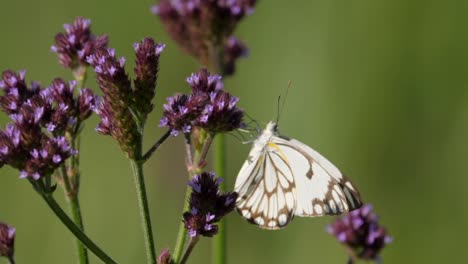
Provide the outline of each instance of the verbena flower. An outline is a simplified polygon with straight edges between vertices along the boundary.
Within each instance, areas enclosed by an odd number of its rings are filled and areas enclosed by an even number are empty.
[[[91,23],[89,19],[85,19],[81,17],[77,17],[73,23],[74,24],[64,24],[65,33],[58,33],[55,37],[55,45],[51,46],[51,50],[59,55],[59,61],[61,65],[67,68],[74,69],[78,68],[80,66],[84,66],[88,65],[86,58],[92,54],[97,50],[107,47],[108,41],[107,36],[103,35],[95,37],[92,33],[90,27]]]
[[[201,69],[198,73],[194,73],[186,79],[192,89],[192,93],[188,95],[178,94],[167,99],[167,104],[164,105],[164,112],[159,125],[162,127],[170,127],[172,135],[176,136],[180,132],[187,133],[191,132],[193,127],[203,128],[211,133],[220,133],[232,131],[242,126],[243,110],[237,107],[238,98],[231,95],[223,90],[223,83],[220,75],[210,75],[206,69]]]
[[[103,93],[102,98],[96,108],[96,113],[100,116],[101,121],[95,129],[100,133],[106,135],[110,135],[117,140],[122,150],[126,152],[129,157],[135,157],[135,145],[140,139],[140,133],[137,128],[145,120],[147,115],[153,108],[151,102],[155,94],[159,57],[164,48],[164,44],[156,43],[151,38],[146,38],[141,42],[134,45],[137,59],[135,70],[136,78],[134,82],[135,88],[132,88],[131,82],[125,70],[125,58],[116,59],[115,50],[111,49],[101,49],[92,55],[88,56],[87,61],[95,70],[97,77],[97,81]]]
[[[139,136],[136,123],[130,109],[132,107],[133,93],[130,80],[124,68],[125,62],[125,58],[116,59],[115,54],[115,50],[111,49],[103,49],[88,57],[87,61],[93,66],[97,76],[97,80],[103,94],[102,99],[96,109],[96,113],[101,117],[101,121],[95,129],[102,134],[110,135],[117,140],[120,146],[130,157],[134,156],[133,150],[135,143],[139,140]]]
[[[183,219],[185,226],[188,230],[189,236],[194,237],[200,235],[210,237],[216,234],[218,230],[216,223],[221,220],[221,218],[232,211],[235,207],[235,202],[237,198],[237,193],[233,192],[223,193],[219,191],[219,185],[222,180],[221,178],[216,178],[214,173],[204,172],[198,175],[195,175],[189,184],[192,190],[189,202],[189,210],[183,214]]]
[[[158,76],[159,58],[166,45],[159,43],[155,43],[153,39],[149,38],[145,38],[139,43],[135,43],[134,46],[136,54],[136,65],[134,70],[135,76],[134,85],[135,89],[134,93],[135,97],[135,108],[141,115],[145,116],[153,110],[152,98],[153,99],[155,95],[157,78]]]
[[[6,224],[0,222],[0,256],[1,256],[9,258],[13,258],[14,252],[14,245],[16,229]]]
[[[256,3],[256,0],[162,0],[152,7],[152,12],[160,17],[166,30],[170,35],[181,47],[186,52],[200,61],[201,64],[206,66],[211,64],[214,58],[219,59],[222,65],[219,65],[224,75],[233,73],[235,60],[241,56],[225,55],[233,50],[231,36],[239,21],[247,15],[251,14]],[[242,45],[242,51],[246,47]]]
[[[56,134],[63,134],[64,130],[73,133],[77,131],[81,123],[89,117],[95,107],[96,101],[96,97],[91,90],[85,88],[80,90],[78,96],[74,96],[74,90],[76,85],[76,81],[72,81],[68,83],[58,77],[53,81],[52,85],[42,92],[44,96],[50,96],[53,106],[50,121],[46,125],[48,130]]]
[[[359,209],[351,212],[347,215],[340,219],[338,219],[333,223],[327,227],[327,231],[338,239],[342,243],[354,251],[357,257],[366,260],[379,260],[379,253],[386,245],[392,241],[392,237],[387,234],[386,229],[378,224],[378,216],[372,212],[372,205],[366,204]]]
[[[245,44],[241,42],[236,38],[232,36],[230,37],[229,37],[225,46],[224,57],[224,68],[223,70],[224,74],[228,75],[232,75],[235,71],[235,63],[239,57],[240,58],[247,57],[248,55],[248,50]]]
[[[7,164],[20,171],[20,177],[37,180],[51,175],[55,169],[65,162],[70,156],[77,153],[72,149],[64,136],[65,129],[82,121],[89,116],[89,112],[93,105],[94,98],[83,98],[94,95],[86,89],[77,99],[73,95],[73,85],[69,85],[60,79],[56,79],[50,87],[41,90],[38,85],[35,89],[27,89],[24,83],[24,73],[16,74],[8,70],[3,76],[9,77],[3,86],[9,88],[4,90],[6,94],[2,98],[8,97],[8,89],[22,91],[18,97],[17,106],[9,115],[13,122],[6,125],[5,129],[0,131],[0,167]],[[15,77],[19,81],[14,81]],[[15,86],[20,87],[16,90]]]
[[[18,73],[9,70],[2,72],[2,77],[0,80],[0,89],[4,91],[4,95],[0,97],[0,106],[1,110],[8,114],[13,114],[17,113],[22,105],[29,99],[34,96],[38,94],[40,90],[39,84],[35,82],[32,82],[30,87],[27,86],[25,80],[25,71],[23,70]]]

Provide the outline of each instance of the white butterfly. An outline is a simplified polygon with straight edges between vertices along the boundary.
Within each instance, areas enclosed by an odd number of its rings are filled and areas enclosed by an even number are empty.
[[[271,121],[255,141],[247,159],[236,178],[235,190],[239,195],[236,204],[237,209],[246,220],[265,229],[278,229],[284,227],[292,220],[295,215],[311,217],[326,215],[336,215],[359,208],[362,204],[358,190],[350,182],[334,165],[312,148],[294,139],[290,139],[280,136],[277,130],[277,125]]]

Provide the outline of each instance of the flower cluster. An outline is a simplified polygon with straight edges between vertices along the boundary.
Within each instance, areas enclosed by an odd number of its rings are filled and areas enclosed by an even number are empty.
[[[14,247],[15,235],[16,231],[15,228],[3,223],[0,223],[0,256],[6,257],[12,259],[14,254]]]
[[[53,81],[52,85],[45,89],[41,89],[36,83],[30,89],[25,85],[24,72],[17,74],[10,71],[4,71],[0,85],[5,94],[0,97],[2,104],[2,110],[6,112],[12,120],[12,123],[6,125],[5,129],[0,131],[0,167],[6,164],[19,170],[22,178],[28,178],[36,180],[48,176],[67,159],[76,153],[65,138],[66,133],[77,133],[81,123],[90,116],[95,102],[95,95],[88,89],[81,89],[78,96],[74,97],[74,82],[69,84],[58,78]]]
[[[164,111],[163,116],[160,121],[160,126],[165,127],[170,127],[172,136],[177,136],[180,131],[187,133],[191,132],[192,127],[200,127],[212,133],[225,132],[229,132],[242,126],[243,110],[237,107],[238,98],[231,95],[223,90],[223,84],[220,75],[210,75],[206,69],[201,69],[198,73],[194,73],[186,80],[192,89],[192,93],[188,95],[182,95],[178,94],[167,99],[167,104],[164,105]]]
[[[4,91],[4,95],[0,97],[0,109],[9,115],[17,113],[21,107],[23,103],[32,97],[38,94],[40,90],[39,84],[34,82],[31,83],[31,87],[28,87],[25,81],[25,72],[24,70],[17,73],[7,70],[2,73],[2,77],[0,80],[0,89]]]
[[[195,175],[188,185],[192,188],[189,204],[190,211],[183,213],[183,219],[185,226],[188,230],[191,237],[195,237],[199,235],[204,236],[211,237],[217,233],[218,227],[214,224],[222,219],[221,218],[232,211],[235,207],[235,202],[237,198],[237,193],[233,192],[227,193],[221,193],[219,190],[219,185],[222,180],[221,178],[216,178],[214,173],[208,173],[204,172],[199,175]]]
[[[134,81],[135,93],[135,107],[138,112],[145,116],[150,113],[153,109],[152,99],[154,98],[159,65],[159,57],[166,45],[159,43],[155,43],[153,39],[149,38],[145,38],[141,43],[135,43],[134,45],[136,56],[136,65],[134,71],[136,76]]]
[[[74,96],[74,90],[76,85],[76,81],[72,81],[68,83],[59,78],[56,78],[51,85],[46,90],[42,91],[43,97],[52,99],[52,110],[50,120],[46,125],[48,130],[56,134],[63,134],[63,131],[74,133],[76,133],[81,123],[91,115],[96,103],[96,97],[90,89],[85,88],[80,90],[77,97]]]
[[[64,24],[65,33],[58,33],[55,37],[55,45],[51,46],[51,50],[59,55],[59,61],[61,65],[67,68],[74,69],[78,68],[80,66],[87,66],[86,58],[97,50],[107,47],[108,41],[107,36],[103,35],[97,37],[92,34],[90,28],[91,23],[89,19],[85,19],[81,17],[77,17],[73,23],[74,24]]]
[[[96,109],[97,114],[100,116],[101,120],[96,129],[100,133],[106,135],[110,135],[117,140],[120,146],[130,157],[134,157],[134,147],[140,136],[138,126],[143,123],[147,115],[152,109],[152,100],[155,94],[156,83],[159,61],[159,57],[164,48],[164,44],[156,43],[150,38],[146,38],[141,42],[134,45],[137,59],[135,69],[136,78],[134,82],[135,88],[133,89],[129,78],[125,70],[125,58],[116,59],[115,50],[111,49],[101,49],[92,55],[88,56],[87,61],[95,70],[97,77],[97,81],[103,93],[102,99]],[[140,119],[140,124],[136,123],[135,119]]]
[[[368,204],[357,210],[351,212],[341,219],[338,219],[332,224],[327,227],[327,231],[338,239],[342,243],[354,251],[357,257],[366,260],[375,260],[379,258],[378,254],[384,247],[386,245],[392,241],[392,238],[387,234],[386,229],[378,225],[378,216],[372,212],[372,206]]]
[[[235,60],[241,56],[246,54],[246,47],[237,40],[233,42],[233,38],[231,35],[241,19],[247,15],[251,14],[256,3],[256,0],[161,0],[157,5],[152,6],[152,12],[160,17],[166,29],[171,36],[182,48],[186,52],[200,61],[202,65],[209,65],[215,57],[220,60],[222,65],[219,65],[225,75],[233,73]]]

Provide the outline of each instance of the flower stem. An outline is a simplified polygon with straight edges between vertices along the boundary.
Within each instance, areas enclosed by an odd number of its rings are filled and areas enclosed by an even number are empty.
[[[81,211],[78,197],[79,196],[75,195],[73,196],[68,199],[69,203],[70,211],[71,209],[73,219],[77,226],[83,231],[84,231],[84,227],[82,219]],[[84,264],[88,264],[89,262],[89,258],[87,250],[85,246],[78,240],[77,241],[77,248],[80,262],[78,263]]]
[[[224,264],[226,261],[226,228],[225,219],[222,219],[218,224],[218,231],[217,235],[213,237],[213,241],[212,260],[214,264]],[[218,134],[214,141],[214,157],[215,171],[218,176],[223,177],[226,182],[227,179],[225,164],[226,157],[225,142],[225,138],[223,134]],[[222,50],[219,45],[213,45],[210,50],[210,61],[208,67],[210,71],[219,74],[223,74],[222,55],[223,55]],[[220,192],[225,190],[224,184],[220,184]]]
[[[182,264],[185,264],[193,249],[199,240],[200,237],[198,236],[191,238],[188,245],[180,262],[178,263]]]
[[[173,256],[175,263],[180,263],[180,261],[187,236],[187,231],[186,229],[183,221],[180,222],[175,246]],[[184,202],[183,211],[181,212],[184,212],[188,210],[189,203],[188,199],[189,199],[191,193],[191,189],[187,187]]]
[[[175,245],[174,250],[173,256],[175,263],[179,263],[182,255],[184,246],[186,241],[187,230],[186,229],[183,221],[180,221],[179,227]],[[190,134],[185,134],[186,163],[187,169],[189,175],[189,179],[191,179],[193,175],[193,166],[194,162],[192,152],[192,144]],[[191,193],[191,189],[187,187],[184,200],[184,204],[182,212],[188,211],[189,202],[189,198]]]
[[[143,167],[143,163],[138,161],[142,160],[141,159],[141,140],[136,147],[136,158],[130,160],[131,165],[133,172],[135,186],[137,194],[141,223],[144,235],[146,254],[148,264],[156,264],[156,251],[153,236],[149,209],[144,178]]]
[[[144,154],[142,158],[142,162],[146,162],[152,155],[157,149],[170,135],[171,130],[169,130],[156,142],[155,142],[153,146]]]
[[[15,261],[13,257],[9,257],[8,260],[9,264],[15,264]]]
[[[73,220],[80,230],[84,232],[84,227],[81,212],[78,196],[77,190],[73,190],[73,188],[71,184],[72,178],[68,176],[67,171],[65,165],[62,165],[59,170],[64,184],[63,185],[65,192],[69,208],[72,214]],[[80,264],[89,264],[89,258],[87,250],[85,246],[81,243],[78,238],[76,241],[78,255]],[[79,168],[71,168],[74,170]]]
[[[41,194],[42,197],[54,213],[69,230],[71,232],[75,235],[76,238],[106,264],[116,264],[116,262],[104,252],[84,233],[67,215],[58,204],[51,194]]]
[[[200,165],[203,165],[210,146],[211,146],[213,139],[212,135],[207,136],[200,151],[196,151],[195,158],[193,158],[192,151],[192,145],[190,135],[186,135],[186,158],[187,168],[189,175],[190,180],[196,173],[200,173]],[[175,263],[180,263],[183,251],[184,246],[186,242],[187,235],[187,231],[182,220],[180,223],[173,256]],[[188,211],[189,203],[189,198],[191,194],[192,189],[187,187],[185,196],[184,200],[184,204],[182,212]]]
[[[213,237],[213,256],[212,256],[214,264],[224,264],[226,261],[226,223],[224,217],[218,224],[218,231],[217,235]],[[214,141],[215,153],[215,171],[219,177],[227,178],[225,164],[226,155],[225,146],[225,138],[223,134],[220,134],[215,137]],[[219,190],[223,191],[225,190],[224,183],[221,183]]]

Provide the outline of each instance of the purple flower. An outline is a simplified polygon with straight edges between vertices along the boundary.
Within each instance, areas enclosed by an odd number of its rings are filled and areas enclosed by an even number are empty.
[[[4,95],[0,97],[0,109],[8,114],[16,114],[19,110],[22,105],[29,99],[38,94],[39,94],[40,88],[38,84],[34,82],[31,83],[31,87],[27,87],[25,80],[25,71],[20,71],[18,74],[12,71],[8,70],[2,73],[2,77],[0,80],[0,89],[4,91]]]
[[[55,37],[55,45],[51,46],[51,50],[59,55],[59,63],[66,68],[75,69],[80,66],[87,65],[86,58],[97,50],[107,47],[108,40],[107,36],[103,35],[95,37],[91,32],[90,26],[91,24],[89,19],[85,19],[81,17],[77,17],[72,25],[66,24],[64,25],[65,33],[58,33]]]
[[[164,111],[163,116],[160,121],[160,126],[172,128],[172,135],[177,135],[180,130],[184,133],[188,133],[192,131],[193,127],[200,127],[212,133],[220,133],[232,131],[242,126],[243,110],[237,107],[238,98],[231,95],[223,90],[223,84],[219,75],[212,75],[205,69],[201,69],[198,73],[194,73],[186,79],[193,92],[189,95],[176,95],[167,99],[168,103],[164,105]]]
[[[135,43],[134,45],[136,56],[136,65],[134,71],[136,77],[134,81],[135,93],[135,109],[145,116],[153,110],[152,98],[153,99],[155,95],[159,64],[159,58],[166,45],[160,43],[155,43],[152,38],[145,38],[139,43]]]
[[[130,110],[134,105],[133,93],[130,80],[124,68],[125,58],[116,59],[114,49],[102,49],[87,58],[88,63],[93,66],[97,76],[97,80],[103,94],[102,98],[95,110],[100,117],[101,121],[96,128],[97,131],[103,134],[112,136],[119,144],[122,150],[126,152],[129,157],[135,156],[134,147],[140,136],[138,132],[137,125]]]
[[[378,216],[372,212],[372,206],[368,204],[358,209],[351,212],[347,215],[340,219],[338,219],[333,223],[327,227],[327,231],[348,247],[355,252],[356,257],[366,260],[378,260],[380,251],[393,239],[387,234],[386,229],[378,225]]]
[[[190,198],[189,205],[191,209],[183,214],[183,219],[185,226],[188,230],[191,237],[200,236],[198,235],[211,237],[216,234],[218,230],[216,223],[223,217],[235,208],[235,201],[237,198],[237,193],[233,192],[225,193],[221,193],[219,189],[220,178],[216,178],[215,174],[204,172],[199,175],[195,175],[188,184],[193,189]]]
[[[12,259],[14,254],[14,247],[16,229],[6,224],[0,222],[0,256],[6,257]]]
[[[81,121],[86,119],[89,118],[92,113],[93,109],[95,109],[97,101],[97,97],[90,89],[84,88],[79,91],[79,94],[77,100],[77,109],[79,114],[78,119]]]
[[[47,118],[45,118],[43,124],[47,129],[49,131],[56,135],[63,135],[67,131],[73,134],[77,131],[82,122],[88,118],[92,112],[91,109],[94,108],[95,100],[95,96],[90,89],[79,89],[79,94],[76,98],[74,94],[76,83],[75,81],[67,82],[57,77],[48,88],[41,91],[41,96],[42,104],[47,111]]]
[[[191,130],[191,125],[194,120],[201,114],[202,110],[208,99],[206,95],[202,94],[181,95],[179,94],[174,96],[167,99],[167,104],[164,105],[164,111],[163,116],[160,121],[160,126],[167,127],[171,128],[173,136],[177,136],[178,132],[181,131],[184,133],[189,133]]]
[[[234,60],[241,56],[232,56],[232,50],[229,50],[229,40],[239,21],[247,15],[251,14],[256,3],[256,0],[219,0],[215,1],[197,0],[161,0],[159,3],[151,8],[152,12],[160,17],[166,30],[185,52],[198,59],[201,64],[206,66],[209,65],[214,57],[218,57],[223,60],[220,65],[224,75],[232,74],[234,69]]]
[[[204,93],[208,94],[215,91],[221,90],[223,87],[222,77],[218,75],[210,75],[210,74],[206,69],[202,68],[198,73],[192,73],[190,77],[187,78],[187,82],[190,86],[192,88],[192,92],[195,93]]]
[[[239,99],[235,97],[224,91],[218,91],[212,93],[210,97],[210,102],[206,106],[200,117],[196,120],[194,124],[208,131],[222,133],[231,131],[241,127],[242,123],[243,114],[243,110],[237,107],[236,105]]]
[[[235,71],[235,64],[238,58],[248,57],[248,50],[245,44],[239,41],[238,39],[233,36],[232,36],[228,38],[228,39],[225,46],[224,57],[224,68],[223,72],[227,75],[232,75]]]

